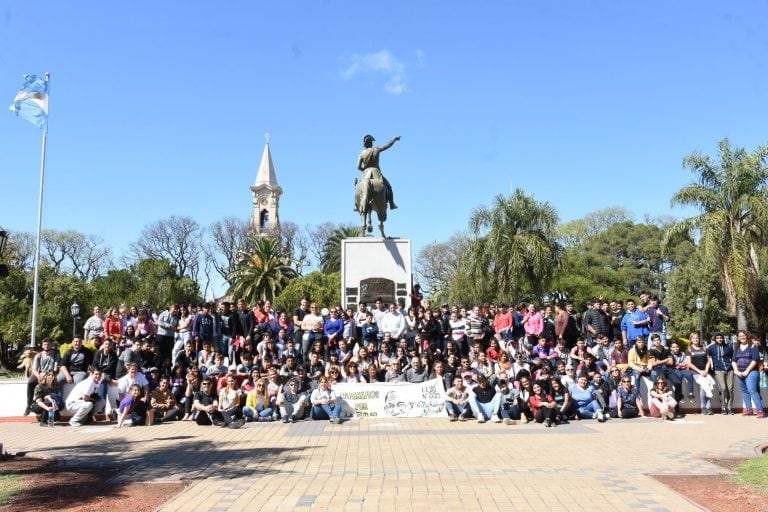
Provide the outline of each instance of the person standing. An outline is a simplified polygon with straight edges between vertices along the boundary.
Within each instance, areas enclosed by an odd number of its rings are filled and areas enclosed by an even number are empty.
[[[83,327],[85,340],[97,339],[98,340],[97,344],[103,340],[104,336],[104,321],[101,308],[99,306],[95,306],[93,310],[93,316],[86,321]]]
[[[641,335],[644,339],[648,339],[649,330],[648,326],[649,322],[648,315],[643,311],[636,307],[635,301],[632,298],[627,301],[627,310],[622,320],[621,324],[622,338],[625,345],[631,349],[634,344],[636,339]]]
[[[165,363],[166,360],[170,361],[172,349],[175,341],[175,337],[180,316],[179,313],[179,306],[176,304],[170,304],[167,309],[160,313],[157,320],[157,330],[156,341],[158,342],[161,361]]]
[[[657,295],[653,295],[650,299],[649,305],[646,309],[646,313],[649,318],[649,331],[652,335],[657,334],[659,335],[663,346],[667,346],[666,326],[671,317],[667,307],[661,304],[661,302]]]
[[[744,330],[739,330],[737,336],[738,344],[733,351],[733,358],[732,363],[733,371],[742,394],[744,406],[743,415],[748,416],[754,415],[760,418],[765,418],[759,387],[759,368],[760,356],[758,347],[751,344],[751,337],[750,333]]]
[[[733,396],[732,397],[734,381],[732,362],[733,358],[733,345],[726,342],[724,334],[719,332],[715,334],[715,342],[710,345],[707,350],[712,362],[712,367],[715,373],[715,378],[720,395],[721,407],[722,414],[733,414],[731,409]]]

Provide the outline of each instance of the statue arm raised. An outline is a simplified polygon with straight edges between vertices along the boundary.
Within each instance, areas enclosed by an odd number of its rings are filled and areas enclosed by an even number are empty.
[[[379,149],[382,151],[387,150],[395,144],[395,142],[399,141],[401,137],[397,136],[392,139],[386,144]]]

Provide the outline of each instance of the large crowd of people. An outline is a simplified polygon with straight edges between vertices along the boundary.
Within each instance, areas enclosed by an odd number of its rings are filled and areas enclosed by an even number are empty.
[[[172,304],[157,313],[145,307],[109,307],[105,316],[98,306],[84,325],[84,337],[75,338],[62,355],[50,339],[43,340],[28,382],[26,414],[36,413],[42,426],[56,421],[63,410],[68,411],[72,427],[92,420],[94,414],[103,414],[118,427],[173,421],[194,421],[198,424],[238,428],[249,422],[320,420],[342,422],[342,405],[333,388],[335,383],[422,382],[436,378],[443,382],[446,393],[446,417],[451,421],[511,423],[535,421],[550,428],[577,419],[631,418],[648,415],[670,420],[682,416],[681,405],[696,403],[696,388],[702,415],[713,414],[711,399],[718,393],[722,414],[733,414],[733,383],[738,383],[743,399],[743,414],[765,417],[759,389],[768,382],[762,370],[766,353],[760,340],[741,330],[733,343],[723,333],[715,333],[708,344],[693,332],[686,344],[666,337],[670,313],[657,297],[646,294],[622,302],[597,300],[578,313],[570,303],[538,308],[536,304],[485,304],[467,309],[446,304],[436,307],[416,292],[407,311],[401,304],[361,303],[355,308],[322,307],[305,297],[293,311],[273,310],[269,300],[249,307],[243,299],[191,306]]]

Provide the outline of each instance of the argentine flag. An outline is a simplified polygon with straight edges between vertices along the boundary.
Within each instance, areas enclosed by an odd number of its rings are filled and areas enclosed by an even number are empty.
[[[46,124],[48,115],[48,84],[46,80],[35,75],[24,75],[25,83],[14,99],[13,105],[10,106],[10,110],[19,116],[40,128]]]

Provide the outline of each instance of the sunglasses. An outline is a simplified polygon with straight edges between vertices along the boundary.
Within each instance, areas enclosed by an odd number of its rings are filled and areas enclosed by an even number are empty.
[[[622,383],[631,383],[631,380],[622,380]]]

